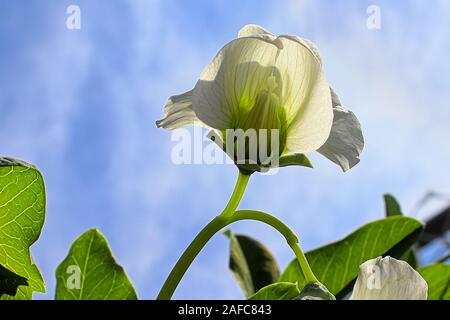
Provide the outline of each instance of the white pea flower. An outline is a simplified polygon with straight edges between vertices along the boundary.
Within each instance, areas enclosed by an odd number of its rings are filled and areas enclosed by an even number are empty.
[[[426,282],[407,262],[394,259],[388,256],[384,258],[380,257],[367,261],[360,266],[360,271],[352,292],[351,300],[427,300],[428,286]]]
[[[229,155],[227,140],[227,130],[256,130],[258,143],[264,142],[267,147],[265,151],[272,157],[277,154],[280,161],[289,154],[317,151],[340,166],[345,172],[359,162],[359,156],[362,151],[364,143],[359,122],[353,113],[343,108],[337,96],[330,87],[323,73],[321,60],[316,46],[308,40],[295,36],[285,35],[275,36],[260,26],[254,25],[245,25],[240,31],[237,38],[225,45],[204,69],[194,88],[186,93],[170,97],[164,109],[164,119],[157,121],[157,126],[168,130],[193,125],[197,125],[212,129],[213,136],[219,140],[222,146],[227,145],[226,151]],[[247,159],[262,165],[260,152],[256,159]],[[277,134],[271,134],[272,130],[276,130]],[[258,132],[268,132],[265,136]],[[236,144],[232,149],[234,155]]]

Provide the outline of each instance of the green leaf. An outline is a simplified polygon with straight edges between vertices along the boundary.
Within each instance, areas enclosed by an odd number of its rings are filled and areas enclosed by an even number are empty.
[[[386,217],[394,216],[398,215],[402,216],[404,215],[402,212],[401,207],[399,203],[393,195],[387,193],[383,195],[385,206],[385,213]],[[411,248],[411,249],[407,251],[400,257],[399,258],[404,261],[405,261],[409,264],[414,268],[416,268],[418,263],[416,254],[413,248]]]
[[[394,196],[390,194],[386,193],[387,194],[384,194],[385,209],[386,217],[388,217],[398,215],[403,215],[400,205]]]
[[[288,154],[284,156],[280,157],[279,163],[279,167],[294,166],[302,166],[310,168],[313,168],[313,166],[309,159],[308,159],[306,155],[296,153],[298,154]]]
[[[37,241],[44,223],[46,198],[44,182],[41,174],[35,167],[22,161],[9,158],[0,158],[0,295],[1,299],[32,299],[32,292],[45,292],[45,285],[41,275],[30,254],[30,246]]]
[[[296,283],[286,282],[277,282],[260,289],[260,290],[253,295],[248,298],[250,300],[294,300],[300,295],[300,291]]]
[[[413,248],[412,248],[408,250],[405,253],[399,257],[399,260],[402,260],[406,262],[412,267],[415,269],[417,268],[418,264],[417,257]]]
[[[333,295],[343,297],[351,288],[351,286],[359,271],[359,267],[363,262],[376,257],[384,255],[390,255],[394,257],[398,257],[404,253],[418,237],[422,229],[422,224],[418,221],[411,218],[400,216],[394,216],[389,218],[378,220],[365,225],[338,242],[333,243],[306,253],[306,256],[314,273],[320,282],[327,287]],[[300,289],[305,286],[306,281],[299,267],[297,260],[293,260],[288,266],[281,276],[279,281],[288,282],[297,282]]]
[[[14,297],[16,294],[18,286],[28,286],[28,282],[26,278],[19,276],[16,274],[7,269],[0,265],[0,293],[5,295],[5,300],[7,295]]]
[[[247,236],[241,235],[234,235],[231,231],[227,230],[225,233],[230,239],[230,255],[229,266],[235,278],[247,297],[250,296],[263,287],[276,282],[279,277],[279,269],[274,257],[264,245],[258,241]]]
[[[103,235],[96,229],[91,229],[83,234],[77,239],[73,243],[67,256],[58,267],[56,271],[56,276],[57,282],[55,300],[136,300],[137,296],[135,291],[123,268],[117,264],[112,255],[111,251],[107,242]]]
[[[450,300],[450,265],[441,263],[431,265],[422,267],[417,270],[425,280],[428,285],[428,300]]]

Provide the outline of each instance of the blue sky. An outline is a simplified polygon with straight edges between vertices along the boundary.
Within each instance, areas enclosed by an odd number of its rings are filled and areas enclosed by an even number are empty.
[[[447,56],[450,49],[450,4],[446,1],[313,1],[134,1],[102,0],[45,1],[3,0],[0,10],[0,155],[20,158],[36,164],[44,174],[48,196],[46,223],[39,241],[31,248],[47,282],[48,294],[35,296],[45,299],[54,297],[54,271],[75,238],[90,227],[98,227],[106,236],[118,261],[124,266],[142,298],[154,298],[173,264],[197,232],[224,207],[232,190],[237,172],[232,165],[174,165],[169,155],[174,144],[169,133],[155,127],[154,122],[162,116],[162,108],[168,96],[192,89],[201,70],[224,44],[235,37],[240,27],[248,23],[257,23],[276,33],[301,35],[314,41],[320,48],[327,77],[341,97],[343,104],[354,111],[362,123],[366,144],[360,164],[344,175],[337,166],[318,155],[310,155],[316,169],[287,168],[272,176],[253,175],[241,206],[263,210],[278,216],[299,233],[304,249],[310,249],[340,238],[363,223],[383,217],[381,197],[385,191],[395,194],[408,212],[422,218],[444,204],[437,202],[419,212],[412,212],[417,201],[431,189],[450,195],[450,143],[450,92],[450,61]],[[227,269],[227,239],[218,234],[208,245],[191,267],[174,298],[243,298]],[[264,241],[284,266],[293,256],[278,233],[258,223],[244,222],[233,226],[234,231],[247,233]],[[75,3],[81,7],[81,30],[66,29],[66,7]],[[381,8],[381,30],[368,30],[366,9],[372,3]]]

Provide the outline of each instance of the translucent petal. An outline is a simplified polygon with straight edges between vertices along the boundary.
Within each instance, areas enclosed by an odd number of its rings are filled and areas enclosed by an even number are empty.
[[[271,74],[277,74],[277,70],[273,66],[278,49],[273,43],[255,38],[239,38],[229,43],[221,49],[213,60],[203,71],[194,89],[193,96],[193,108],[199,118],[205,123],[213,128],[221,130],[234,128],[239,116],[240,111],[247,110],[251,108],[255,102],[258,92],[264,89]]]
[[[277,37],[264,28],[258,25],[254,24],[249,24],[242,27],[238,34],[238,37],[260,37],[264,39],[268,39],[273,40]],[[282,35],[282,37],[295,41],[309,49],[313,55],[317,58],[321,65],[322,62],[319,51],[317,47],[314,43],[307,39],[296,36],[290,35]]]
[[[296,152],[303,153],[316,150],[322,146],[327,140],[330,134],[333,120],[333,113],[329,86],[316,59],[316,63],[309,62],[310,69],[305,70],[305,76],[297,75],[297,79],[292,81],[296,82],[302,77],[302,84],[296,95],[292,95],[290,103],[292,108],[288,113],[290,116],[295,115],[294,119],[290,120],[290,125],[287,132],[287,139],[286,146],[289,152]]]
[[[316,68],[301,68],[303,75],[296,75],[299,79],[307,81],[306,86],[307,90],[300,90],[296,100],[294,95],[288,93],[284,96],[291,97],[285,102],[291,117],[287,119],[292,121],[297,112],[301,109],[300,113],[307,116],[295,118],[297,127],[288,137],[288,150],[292,152],[305,152],[315,150],[322,145],[327,139],[330,128],[330,118],[334,115],[330,115],[329,102],[329,95],[326,88],[327,84],[325,78],[320,69],[322,63],[319,51],[316,45],[309,40],[295,36],[287,35],[282,35],[276,39],[282,43],[284,52],[291,57],[284,59],[284,63],[297,70],[297,61],[302,60],[304,66],[312,66]],[[276,38],[269,31],[257,25],[251,24],[243,27],[238,34],[239,37],[259,37],[264,40]],[[309,88],[314,93],[310,102],[306,107],[301,108],[301,98],[307,94]],[[292,46],[292,41],[307,49],[311,55],[305,55],[303,50],[299,50],[297,46]],[[321,123],[317,123],[317,128],[311,121],[315,119],[322,119]],[[317,60],[315,64],[311,62],[311,56]],[[293,61],[296,61],[296,67],[293,66]],[[309,74],[313,76],[308,78]]]
[[[341,104],[338,97],[331,88],[332,96],[334,117],[330,134],[325,144],[317,151],[328,159],[341,166],[342,170],[346,171],[350,169],[360,161],[359,157],[362,152],[364,145],[364,140],[360,124],[356,116],[352,112],[341,107]]]
[[[192,90],[187,92],[179,95],[171,96],[168,100],[164,108],[164,118],[156,122],[157,127],[161,127],[168,130],[172,130],[178,128],[190,126],[197,126],[208,127],[200,121],[197,117],[192,107]]]
[[[248,24],[241,28],[238,34],[238,38],[247,37],[260,37],[266,40],[272,41],[276,39],[276,36],[275,36],[267,30],[262,27],[258,25],[252,24]]]
[[[326,140],[330,132],[333,116],[330,91],[319,62],[309,49],[297,42],[284,37],[280,37],[270,40],[257,37],[243,37],[235,40],[226,45],[203,71],[193,93],[193,108],[199,119],[209,126],[221,130],[235,127],[239,120],[240,113],[251,109],[254,105],[259,92],[267,90],[280,96],[280,104],[285,110],[289,130],[287,140],[289,152],[304,152],[318,149]]]

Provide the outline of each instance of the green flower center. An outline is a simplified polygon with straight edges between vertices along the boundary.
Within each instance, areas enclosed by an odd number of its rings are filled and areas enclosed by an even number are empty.
[[[271,75],[267,79],[264,86],[257,94],[253,105],[249,108],[241,109],[237,119],[233,134],[234,144],[234,159],[237,164],[250,164],[260,166],[269,166],[281,155],[285,147],[287,122],[285,109],[282,107],[278,87],[275,76]],[[227,135],[227,139],[231,138]]]

